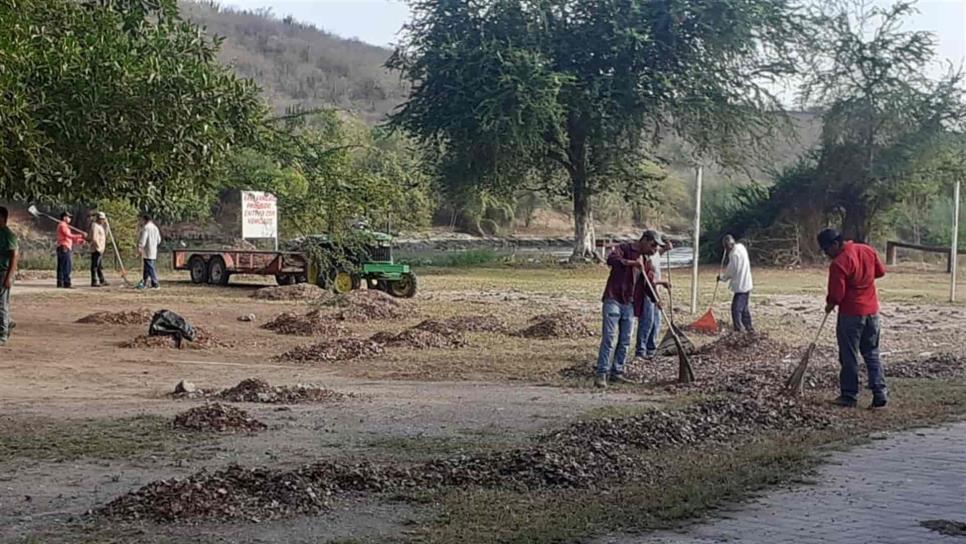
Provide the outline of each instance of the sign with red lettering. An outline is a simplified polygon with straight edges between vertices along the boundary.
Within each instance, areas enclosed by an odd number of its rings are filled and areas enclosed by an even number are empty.
[[[269,238],[277,238],[277,198],[270,193],[251,191],[241,191],[242,238],[248,239]]]

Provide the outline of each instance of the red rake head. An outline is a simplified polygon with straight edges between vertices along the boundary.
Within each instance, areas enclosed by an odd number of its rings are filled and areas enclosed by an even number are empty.
[[[690,324],[687,329],[702,333],[714,334],[718,332],[719,326],[711,309],[710,308],[707,312],[694,322]]]

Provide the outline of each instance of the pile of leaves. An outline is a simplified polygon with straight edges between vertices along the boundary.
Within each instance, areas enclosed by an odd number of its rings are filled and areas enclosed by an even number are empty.
[[[640,383],[661,386],[671,393],[680,391],[714,393],[727,392],[755,396],[772,395],[781,388],[804,354],[804,347],[793,347],[771,339],[766,333],[745,332],[728,334],[700,348],[691,358],[696,380],[690,385],[677,384],[678,360],[676,356],[650,359],[629,359],[624,367],[625,376]],[[833,350],[818,348],[812,355],[805,383],[806,389],[828,389],[837,386],[837,360]],[[593,363],[580,363],[564,369],[559,373],[566,378],[584,378],[593,376],[594,368]]]
[[[536,339],[567,338],[574,338],[595,336],[593,332],[582,319],[579,315],[565,312],[561,312],[542,316],[537,316],[531,319],[531,325],[516,333],[517,336]]]
[[[173,423],[174,427],[178,429],[199,432],[235,433],[238,432],[257,432],[268,428],[265,424],[257,420],[241,409],[215,402],[192,408],[176,416]]]
[[[377,333],[369,339],[373,342],[391,348],[410,348],[417,349],[440,348],[459,348],[468,345],[462,333],[449,329],[442,332],[425,330],[414,326],[399,333],[382,332]]]
[[[171,395],[175,398],[194,399],[216,399],[228,402],[243,402],[277,404],[324,403],[339,402],[357,396],[352,393],[344,393],[311,384],[297,384],[293,386],[273,386],[266,381],[256,378],[247,378],[231,388],[222,390],[212,389],[198,389],[191,392],[175,393]]]
[[[320,310],[314,310],[304,315],[289,312],[278,315],[271,321],[260,327],[280,334],[302,336],[344,336],[347,332],[346,328],[338,322],[325,315]]]
[[[275,361],[284,362],[307,363],[342,361],[371,356],[384,352],[382,345],[371,340],[354,337],[345,337],[339,339],[331,340],[305,346],[299,346],[276,357]]]
[[[259,289],[252,294],[252,297],[260,300],[279,301],[310,301],[314,302],[329,296],[329,292],[313,284],[305,283],[299,283],[292,285],[267,287]]]
[[[402,306],[398,300],[384,292],[377,290],[358,290],[334,297],[325,304],[341,309],[335,315],[338,320],[365,322],[365,321],[398,319],[404,317]]]
[[[83,317],[77,320],[77,323],[90,324],[113,325],[146,325],[150,323],[153,316],[153,312],[145,308],[141,308],[136,310],[115,312],[107,311],[96,312]]]
[[[190,342],[186,340],[182,341],[181,349],[196,349],[229,348],[235,345],[231,342],[222,340],[214,336],[211,331],[203,327],[194,327],[196,334],[195,340]],[[161,336],[139,335],[129,341],[121,343],[119,347],[126,348],[161,348],[176,349],[177,345],[173,336]]]
[[[474,316],[459,316],[453,317],[443,320],[426,320],[415,326],[415,328],[443,334],[473,332],[505,333],[508,332],[508,326],[505,321],[495,316],[489,315],[476,315]]]
[[[160,480],[116,499],[99,510],[100,514],[113,518],[179,522],[218,519],[265,520],[325,510],[329,496],[349,492],[379,492],[418,488],[433,489],[448,486],[508,487],[530,489],[561,487],[594,487],[616,477],[647,476],[651,467],[640,451],[729,441],[755,432],[827,427],[833,424],[829,415],[790,399],[739,399],[731,397],[704,400],[674,412],[655,411],[624,418],[583,421],[540,437],[533,445],[504,451],[472,455],[458,455],[404,467],[366,463],[317,463],[289,471],[232,467],[213,473],[202,471],[184,479]]]
[[[933,354],[923,360],[908,360],[885,365],[886,378],[892,377],[928,379],[953,379],[966,377],[966,357],[949,353]]]

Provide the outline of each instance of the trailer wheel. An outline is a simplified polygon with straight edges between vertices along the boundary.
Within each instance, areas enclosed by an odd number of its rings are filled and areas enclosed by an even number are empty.
[[[208,282],[208,272],[207,265],[202,257],[196,255],[190,258],[188,265],[192,283],[201,284]]]
[[[229,282],[229,273],[226,265],[223,259],[219,256],[215,256],[210,260],[208,268],[208,283],[215,285],[227,285]]]
[[[294,285],[297,281],[295,276],[291,274],[276,274],[275,278],[278,285],[283,286]]]
[[[400,280],[397,280],[388,282],[388,288],[387,292],[394,297],[405,298],[411,298],[415,296],[417,289],[417,283],[415,275],[411,274],[403,274]]]

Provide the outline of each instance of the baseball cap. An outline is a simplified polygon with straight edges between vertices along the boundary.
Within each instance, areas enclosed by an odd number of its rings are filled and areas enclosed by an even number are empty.
[[[106,219],[106,214],[103,212],[97,212],[96,214],[96,218],[99,219]]]
[[[665,242],[662,235],[658,231],[651,229],[646,229],[642,234],[642,238],[650,239],[656,242],[660,247],[666,246]]]
[[[842,239],[842,235],[834,229],[829,228],[821,231],[817,236],[817,241],[821,249],[829,248],[834,243]]]

